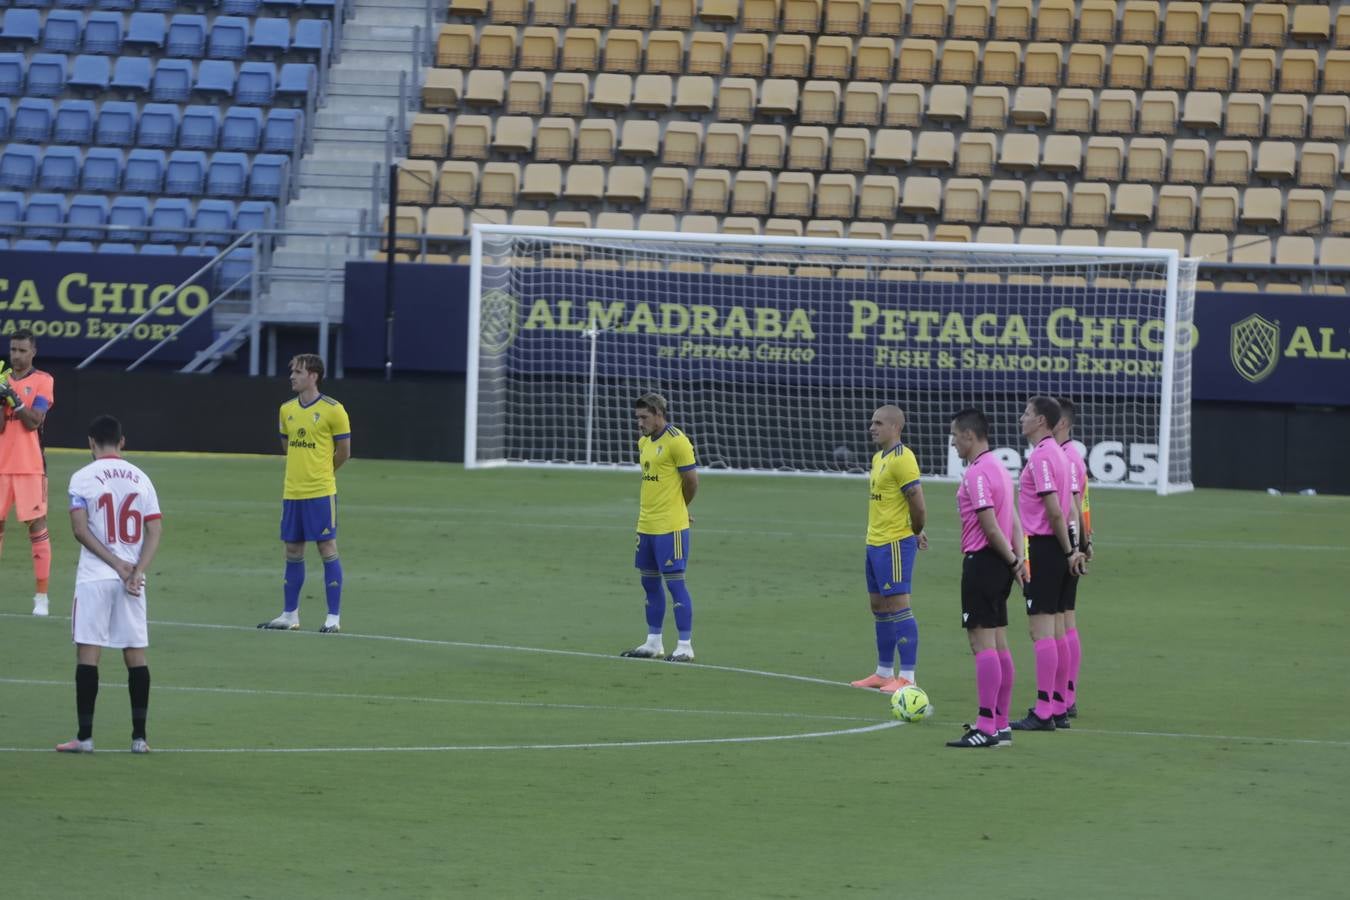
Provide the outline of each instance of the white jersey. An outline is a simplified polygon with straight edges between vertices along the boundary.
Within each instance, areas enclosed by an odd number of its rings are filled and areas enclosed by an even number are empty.
[[[69,487],[70,509],[82,508],[87,510],[89,529],[93,536],[117,557],[134,565],[140,558],[146,522],[161,517],[156,491],[148,476],[136,466],[118,456],[98,458],[72,475]],[[76,584],[119,578],[115,570],[82,545],[76,577]]]

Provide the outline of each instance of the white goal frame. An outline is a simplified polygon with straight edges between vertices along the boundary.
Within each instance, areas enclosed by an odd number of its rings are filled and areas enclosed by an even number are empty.
[[[1174,249],[931,242],[669,232],[474,224],[471,229],[471,265],[469,281],[464,424],[464,466],[469,469],[508,466],[602,470],[632,470],[636,463],[588,462],[584,460],[547,461],[508,459],[479,459],[479,414],[484,253],[484,240],[498,236],[585,243],[610,241],[674,245],[716,245],[727,248],[763,248],[771,252],[798,249],[856,254],[876,251],[880,256],[933,257],[949,261],[955,255],[970,255],[973,268],[981,258],[1008,257],[1026,256],[1057,257],[1065,264],[1116,261],[1151,261],[1165,272],[1165,307],[1157,436],[1157,479],[1155,483],[1092,482],[1093,486],[1114,486],[1172,493],[1192,490],[1190,448],[1191,358],[1178,353],[1178,328],[1194,326],[1194,290],[1197,260],[1184,258]],[[851,474],[832,471],[732,468],[720,470],[742,474],[786,474],[830,477]],[[591,338],[591,389],[593,394],[596,361],[594,336],[586,331]],[[928,480],[953,480],[947,475],[924,472]],[[589,457],[591,420],[588,409],[586,444]],[[1179,417],[1183,417],[1188,427],[1178,430]],[[1181,319],[1184,294],[1186,319]],[[772,257],[769,262],[780,263],[783,257]]]

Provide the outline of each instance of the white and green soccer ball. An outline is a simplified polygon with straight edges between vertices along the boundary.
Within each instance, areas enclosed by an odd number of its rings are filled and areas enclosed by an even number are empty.
[[[919,722],[930,716],[933,708],[925,691],[914,685],[908,685],[893,693],[890,701],[893,714],[897,719],[911,723]]]

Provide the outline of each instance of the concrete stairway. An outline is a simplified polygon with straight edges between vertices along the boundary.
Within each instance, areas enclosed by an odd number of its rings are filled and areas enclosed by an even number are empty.
[[[426,43],[426,0],[354,0],[353,13],[344,26],[339,62],[330,68],[325,104],[315,113],[312,150],[303,157],[294,175],[299,194],[285,209],[285,225],[288,230],[336,232],[377,231],[381,223],[366,221],[372,204],[372,187],[376,166],[385,180],[385,143],[391,118],[397,129],[399,78],[405,76],[411,96],[415,96],[423,62],[414,59],[414,28],[422,27],[421,42]],[[275,321],[314,321],[324,316],[340,322],[343,308],[343,267],[348,256],[360,253],[360,243],[342,237],[294,235],[275,251],[267,281],[269,286],[261,306],[265,318]]]

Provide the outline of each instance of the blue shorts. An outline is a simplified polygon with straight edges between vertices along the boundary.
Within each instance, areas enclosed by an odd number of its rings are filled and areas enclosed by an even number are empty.
[[[910,593],[914,561],[918,546],[917,536],[911,536],[885,545],[868,545],[866,549],[866,578],[869,593],[890,596]]]
[[[337,538],[337,499],[335,494],[325,497],[302,499],[284,499],[280,530],[281,541],[291,543],[331,540]]]
[[[635,557],[635,567],[644,572],[659,572],[664,574],[685,572],[690,546],[690,532],[687,528],[680,531],[661,534],[650,534],[638,533]]]

